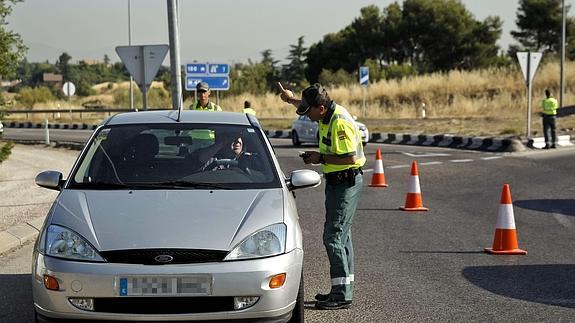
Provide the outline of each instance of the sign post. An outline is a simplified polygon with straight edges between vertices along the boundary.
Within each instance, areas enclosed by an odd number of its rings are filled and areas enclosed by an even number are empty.
[[[531,123],[532,101],[532,80],[534,76],[537,69],[539,63],[542,57],[542,53],[538,52],[517,52],[516,54],[527,86],[528,96],[527,122],[526,131],[526,137],[530,137],[531,133]]]
[[[143,97],[143,109],[147,111],[147,92],[156,74],[168,51],[169,47],[168,45],[144,45],[140,46],[116,46],[116,52],[142,91]]]
[[[369,68],[366,66],[361,66],[359,70],[359,82],[360,84],[363,88],[362,113],[365,118],[366,111],[365,113],[366,107],[366,100],[367,88],[369,84]]]
[[[76,91],[75,85],[71,82],[68,81],[64,83],[62,90],[64,94],[68,97],[69,111],[70,119],[72,123],[72,116],[71,99],[71,95],[72,97],[75,93],[75,89]]]

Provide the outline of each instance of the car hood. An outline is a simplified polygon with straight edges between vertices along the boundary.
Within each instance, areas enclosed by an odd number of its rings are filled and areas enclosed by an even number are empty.
[[[179,248],[229,250],[250,234],[270,224],[283,222],[283,194],[281,189],[270,189],[266,190],[182,190],[164,191],[143,190],[125,191],[98,191],[64,190],[55,201],[50,223],[60,225],[71,229],[81,235],[100,251],[129,249],[164,248]]]

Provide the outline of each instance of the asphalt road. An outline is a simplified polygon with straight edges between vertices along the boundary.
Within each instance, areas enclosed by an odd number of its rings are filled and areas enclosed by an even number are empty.
[[[306,301],[306,320],[310,322],[382,322],[457,321],[540,321],[550,322],[575,320],[575,235],[575,187],[573,158],[575,149],[565,149],[509,154],[464,151],[439,148],[368,144],[368,160],[364,191],[354,221],[353,233],[356,261],[354,305],[350,310],[318,311],[313,308],[313,294],[327,291],[329,287],[327,259],[321,240],[323,224],[323,184],[318,188],[296,191],[300,220],[304,233]],[[31,245],[0,257],[0,322],[29,322],[33,316],[29,281]],[[483,248],[492,246],[501,192],[504,183],[510,183],[520,247],[528,251],[527,256],[496,256],[483,253]],[[413,159],[418,162],[423,201],[429,212],[419,213],[398,211],[398,207],[404,204],[409,177],[409,165]],[[304,165],[297,155],[298,151],[317,147],[292,148],[287,139],[273,139],[275,151],[286,174],[295,169],[317,167]],[[371,177],[376,147],[382,149],[388,188],[368,188]]]

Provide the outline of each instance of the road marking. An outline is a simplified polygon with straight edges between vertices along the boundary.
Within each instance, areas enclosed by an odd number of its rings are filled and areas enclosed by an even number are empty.
[[[410,157],[438,157],[451,156],[450,154],[442,153],[418,153],[400,152],[403,154]]]
[[[574,227],[574,224],[571,218],[563,214],[557,213],[553,213],[553,209],[552,211],[553,217],[563,226],[567,228],[571,228]]]
[[[406,168],[411,166],[409,165],[395,165],[391,166],[386,167],[388,168]]]
[[[422,162],[418,164],[420,165],[432,165],[443,164],[443,162],[437,161],[434,161],[430,162]]]
[[[492,156],[490,157],[482,157],[479,159],[486,160],[491,160],[503,158],[503,156]]]
[[[451,160],[448,162],[457,163],[462,163],[469,162],[473,162],[473,159],[461,159],[457,160]]]

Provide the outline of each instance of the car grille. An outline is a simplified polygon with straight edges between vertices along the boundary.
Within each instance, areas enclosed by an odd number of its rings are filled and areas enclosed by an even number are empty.
[[[130,314],[178,314],[219,312],[228,311],[234,311],[234,302],[233,297],[125,297],[118,297],[114,298],[94,298],[94,312]]]
[[[124,250],[104,251],[100,253],[108,262],[113,263],[141,264],[148,265],[183,264],[195,263],[218,262],[222,261],[228,252],[226,251],[215,250],[181,249],[132,249],[128,250]],[[166,257],[159,257],[164,259],[164,261],[157,261],[159,256],[170,256],[174,259],[170,261],[165,261]]]

